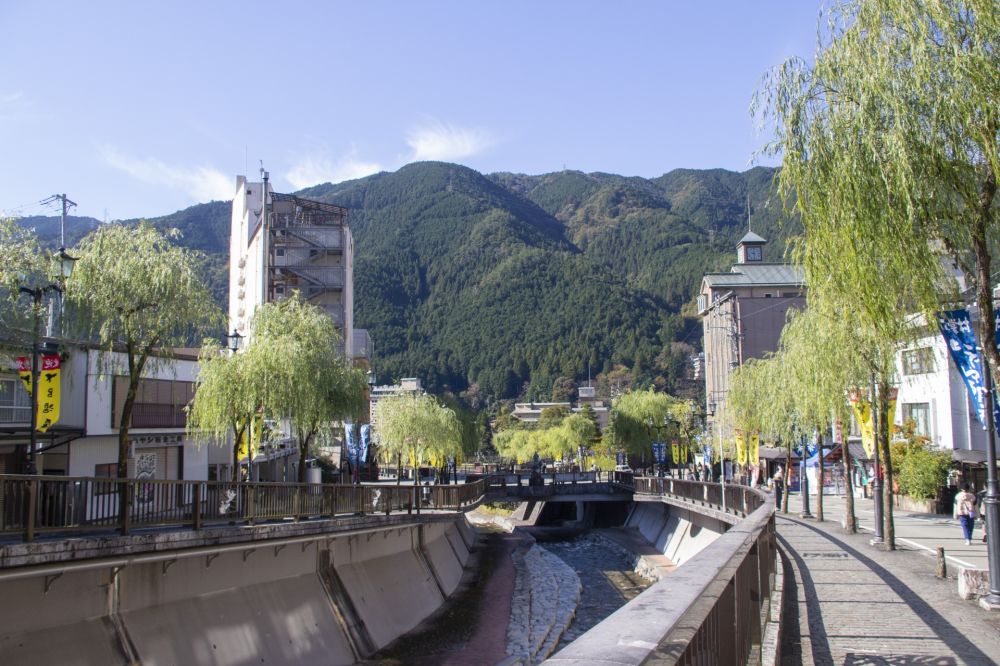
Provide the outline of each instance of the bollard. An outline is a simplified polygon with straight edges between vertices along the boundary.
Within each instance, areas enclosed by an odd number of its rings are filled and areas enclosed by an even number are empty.
[[[937,562],[935,576],[943,579],[947,578],[947,569],[944,546],[937,546]]]

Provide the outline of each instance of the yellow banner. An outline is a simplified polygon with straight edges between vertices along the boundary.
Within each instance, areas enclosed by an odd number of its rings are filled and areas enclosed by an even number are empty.
[[[893,439],[895,413],[898,393],[898,388],[890,388],[888,396],[889,400],[888,415],[888,435],[890,443]]]
[[[743,432],[739,429],[734,432],[736,455],[735,462],[741,465],[745,464],[747,446],[746,445],[746,439]]]
[[[45,432],[58,421],[60,415],[61,391],[61,385],[60,381],[61,369],[60,356],[56,354],[45,354],[40,356],[40,364],[38,381],[39,393],[36,415],[36,431]],[[32,380],[31,363],[29,357],[18,357],[17,362],[18,373],[30,398],[32,394]]]
[[[751,436],[749,441],[748,460],[748,464],[753,464],[755,465],[759,463],[759,452],[760,438],[759,433],[754,432]]]
[[[863,398],[859,392],[852,392],[850,396],[850,402],[861,432],[862,442],[863,447],[869,459],[873,458],[874,454],[875,441],[871,405]]]
[[[239,447],[238,455],[240,459],[247,458],[251,461],[255,458],[260,449],[260,444],[262,439],[263,419],[262,415],[259,414],[254,416],[253,420],[249,427],[243,430],[238,443]]]
[[[689,443],[683,443],[680,445],[681,463],[686,465],[689,461]]]
[[[674,464],[680,464],[680,448],[679,444],[677,440],[671,440],[671,450],[672,456],[671,458]]]

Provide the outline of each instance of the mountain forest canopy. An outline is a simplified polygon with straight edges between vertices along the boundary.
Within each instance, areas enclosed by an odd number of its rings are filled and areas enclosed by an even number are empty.
[[[754,230],[770,240],[766,260],[781,261],[786,239],[798,231],[797,223],[787,224],[774,185],[775,169],[759,167],[740,173],[723,170],[675,170],[655,179],[566,171],[534,176],[509,173],[482,174],[454,163],[422,162],[352,181],[308,187],[297,195],[347,207],[355,244],[355,327],[369,329],[375,344],[375,367],[381,380],[417,375],[431,392],[449,391],[474,397],[481,405],[500,399],[547,400],[592,376],[601,392],[609,387],[654,386],[678,396],[696,398],[702,383],[691,379],[691,356],[700,349],[701,326],[694,313],[693,301],[704,272],[726,270],[735,262],[735,245],[747,229],[748,196]],[[220,306],[227,307],[230,203],[213,201],[150,220],[156,228],[180,230],[179,243],[205,254],[202,272]],[[47,245],[58,239],[58,221],[51,218],[22,218],[21,225],[34,227]],[[66,226],[71,240],[99,226],[92,218],[72,218]]]

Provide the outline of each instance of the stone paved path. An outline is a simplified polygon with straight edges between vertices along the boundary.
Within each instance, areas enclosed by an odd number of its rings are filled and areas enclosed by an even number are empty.
[[[995,664],[1000,657],[1000,614],[992,614],[958,598],[954,580],[938,581],[928,569],[926,558],[914,551],[885,552],[868,545],[868,535],[845,535],[835,522],[817,523],[779,515],[777,519],[779,543],[787,555],[792,576],[786,575],[785,584],[794,602],[785,607],[784,664],[849,665],[883,665],[924,664],[937,666]]]

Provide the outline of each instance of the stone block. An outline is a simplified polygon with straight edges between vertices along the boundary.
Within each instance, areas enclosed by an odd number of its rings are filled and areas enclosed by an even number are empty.
[[[958,593],[961,598],[968,600],[974,599],[987,594],[989,590],[989,571],[982,569],[959,567],[957,579],[958,581]]]

